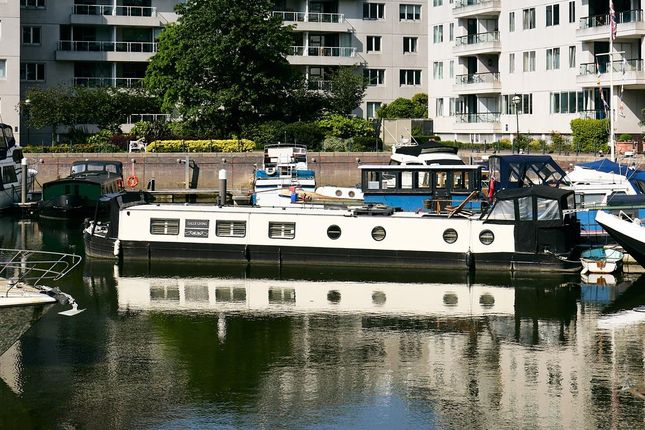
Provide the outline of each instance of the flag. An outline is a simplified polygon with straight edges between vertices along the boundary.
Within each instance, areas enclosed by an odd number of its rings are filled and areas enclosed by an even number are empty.
[[[625,117],[624,106],[623,96],[624,94],[624,86],[621,86],[620,93],[620,94],[619,115],[623,118]]]
[[[616,40],[617,27],[615,13],[613,2],[613,0],[609,0],[609,7],[610,29],[610,36],[612,41]]]
[[[626,57],[623,57],[622,68],[622,74],[624,75],[626,73],[628,64]]]
[[[609,111],[609,106],[605,99],[603,88],[599,88],[601,100],[603,104],[604,108],[605,111]]]

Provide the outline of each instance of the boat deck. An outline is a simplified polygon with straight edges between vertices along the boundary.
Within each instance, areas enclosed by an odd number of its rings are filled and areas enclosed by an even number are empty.
[[[0,307],[18,306],[40,304],[55,303],[56,299],[46,294],[35,288],[23,283],[14,283],[6,279],[0,278]]]

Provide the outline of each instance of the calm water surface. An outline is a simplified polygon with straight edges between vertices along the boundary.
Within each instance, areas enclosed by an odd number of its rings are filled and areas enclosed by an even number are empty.
[[[51,307],[0,359],[0,428],[120,429],[235,428],[252,429],[373,429],[622,428],[645,428],[645,403],[623,388],[645,383],[645,314],[639,315],[630,309],[645,302],[645,278],[621,278],[582,283],[579,276],[530,278],[452,273],[351,272],[233,268],[169,265],[116,267],[109,262],[87,261],[59,284],[88,310],[74,318],[59,317],[60,306]],[[0,238],[4,247],[83,252],[79,228],[61,223],[24,222],[5,216],[0,219]]]

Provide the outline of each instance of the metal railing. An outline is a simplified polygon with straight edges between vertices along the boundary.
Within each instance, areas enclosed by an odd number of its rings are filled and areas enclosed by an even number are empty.
[[[103,5],[74,5],[72,8],[72,14],[83,15],[107,15],[120,16],[143,17],[152,17],[157,15],[157,11],[156,7],[134,6],[123,6]]]
[[[155,53],[157,50],[157,43],[153,42],[136,42],[102,41],[58,41],[57,50],[62,51],[96,52],[114,52],[147,53]]]
[[[605,119],[607,116],[607,112],[604,110],[582,110],[578,111],[580,117],[584,119]]]
[[[312,91],[330,91],[331,89],[331,81],[325,80],[311,79],[306,82],[307,88],[308,89]]]
[[[470,6],[491,4],[499,0],[455,0],[453,8],[453,10],[459,9],[466,8]]]
[[[612,61],[611,67],[616,74],[618,80],[622,73],[631,72],[639,72],[644,70],[644,59],[629,59],[631,60],[617,61]],[[610,69],[610,64],[607,60],[606,62],[592,63],[584,63],[580,65],[580,76],[593,75],[609,73]]]
[[[598,15],[581,18],[579,28],[584,29],[604,26],[609,25],[610,21],[608,13],[604,15]],[[643,22],[643,10],[630,10],[627,11],[616,13],[616,23]]]
[[[456,84],[459,85],[477,84],[482,83],[496,83],[500,81],[500,76],[499,72],[490,72],[486,73],[469,74],[459,75],[456,76]]]
[[[292,55],[297,56],[320,56],[343,57],[354,57],[356,54],[356,48],[352,47],[312,47],[296,46],[292,46]]]
[[[273,11],[272,14],[281,18],[282,21],[287,22],[302,22],[325,23],[342,23],[345,19],[344,14],[334,13],[319,13],[311,12],[307,13],[303,12],[281,11]]]
[[[170,121],[170,114],[131,114],[133,115],[128,115],[126,124],[135,124],[141,121],[151,122],[160,121]]]
[[[461,123],[496,123],[500,122],[500,112],[488,112],[484,113],[464,113],[455,115],[456,122]]]
[[[499,42],[499,31],[492,31],[494,32],[479,33],[456,37],[455,42],[456,46],[469,45],[473,45],[482,43],[493,42]]]
[[[96,77],[73,77],[73,83],[75,86],[96,87],[109,87],[130,88],[141,87],[143,82],[143,78],[128,78]]]

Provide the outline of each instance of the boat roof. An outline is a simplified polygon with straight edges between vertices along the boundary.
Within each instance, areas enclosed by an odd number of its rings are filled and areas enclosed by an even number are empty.
[[[457,154],[458,148],[446,145],[443,145],[436,141],[430,141],[424,143],[413,145],[407,145],[395,146],[394,153],[409,155],[414,156],[418,156],[425,153],[446,153]]]
[[[79,161],[73,161],[72,166],[81,165],[93,165],[100,166],[113,165],[122,166],[122,162],[114,160],[77,160]]]
[[[450,165],[445,164],[416,165],[391,165],[371,164],[359,165],[359,169],[366,170],[400,171],[401,170],[411,171],[446,170],[478,170],[484,167],[480,165],[450,164]]]

